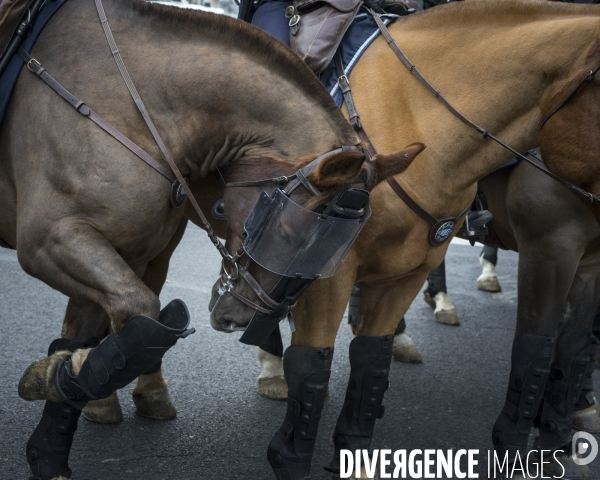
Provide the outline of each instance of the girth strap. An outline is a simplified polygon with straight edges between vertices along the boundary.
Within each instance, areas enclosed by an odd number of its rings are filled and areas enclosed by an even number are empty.
[[[169,169],[160,163],[144,150],[124,135],[66,89],[46,71],[39,61],[33,58],[20,46],[18,53],[23,60],[30,71],[35,74],[49,86],[65,100],[79,113],[88,118],[110,135],[172,183],[176,179]]]

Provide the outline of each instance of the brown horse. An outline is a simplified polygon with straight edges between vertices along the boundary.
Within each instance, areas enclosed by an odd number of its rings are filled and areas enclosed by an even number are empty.
[[[64,341],[52,344],[57,353],[30,367],[18,390],[27,399],[47,399],[43,420],[28,445],[28,456],[35,478],[68,475],[67,457],[80,409],[89,398],[103,398],[138,375],[159,367],[161,357],[179,338],[188,335],[189,316],[182,301],[174,301],[162,310],[157,296],[141,280],[149,263],[168,246],[183,218],[184,209],[172,206],[169,197],[172,184],[78,112],[27,69],[22,69],[0,136],[0,239],[16,249],[22,269],[71,298],[65,318]],[[235,166],[248,180],[290,175],[328,151],[307,177],[326,199],[360,173],[368,190],[387,176],[401,172],[424,147],[419,143],[393,156],[381,157],[363,169],[364,155],[355,145],[358,139],[319,81],[295,55],[257,29],[225,17],[180,11],[135,1],[108,0],[105,8],[124,60],[155,123],[182,174],[195,184],[217,167]],[[156,159],[161,153],[139,115],[113,59],[93,1],[75,0],[66,3],[51,19],[30,53],[61,83]],[[204,208],[212,204],[210,191],[196,193]],[[113,331],[97,348],[89,350],[89,336],[101,338]],[[300,189],[292,198],[302,205],[311,197]],[[74,319],[90,320],[82,330],[69,328]],[[60,444],[59,453],[47,451],[49,438]],[[262,277],[270,281],[278,276],[266,273]],[[313,200],[312,209],[321,206]]]
[[[600,7],[557,4],[540,1],[497,1],[465,1],[399,20],[390,27],[391,34],[423,73],[457,108],[521,152],[540,144],[550,167],[598,193],[596,172],[592,169],[584,180],[575,175],[592,162],[594,135],[586,131],[569,161],[552,161],[552,150],[565,149],[582,120],[572,106],[561,111],[540,131],[541,120],[567,95],[571,88],[600,63],[598,36],[600,32]],[[425,281],[428,272],[441,263],[447,247],[432,247],[427,240],[431,226],[403,203],[387,185],[375,189],[370,200],[374,214],[334,277],[314,283],[293,310],[296,328],[284,362],[290,392],[286,419],[269,450],[269,459],[278,477],[303,478],[310,461],[334,339],[354,282],[363,282],[361,303],[362,325],[350,351],[352,371],[345,407],[335,431],[336,453],[345,444],[368,449],[387,378],[386,362],[392,357],[389,337]],[[471,201],[476,181],[508,162],[513,156],[457,120],[404,68],[382,38],[378,38],[359,61],[350,78],[358,110],[375,147],[382,152],[395,151],[411,137],[424,141],[429,147],[397,180],[412,197],[435,218],[455,217]],[[558,319],[553,310],[543,317],[532,315],[515,340],[513,370],[516,378],[535,390],[531,410],[540,402]],[[498,454],[523,452],[522,433],[530,429],[531,411],[519,412],[496,430],[495,439]],[[247,325],[255,311],[231,298],[224,298],[212,313],[213,325],[227,331]],[[258,192],[227,189],[225,196],[228,215],[241,203],[249,203]],[[228,246],[232,249],[241,243],[243,230],[237,221],[227,225]],[[540,384],[530,384],[526,369],[540,360],[544,366]],[[242,280],[236,285],[237,292],[259,301]],[[368,405],[361,398],[369,384],[377,391]],[[587,101],[583,112],[595,115],[596,102]],[[523,391],[516,391],[509,400],[519,406]],[[312,401],[307,400],[307,377],[314,387]],[[596,81],[586,87],[589,96],[597,94]],[[572,274],[555,280],[570,286]],[[548,138],[560,138],[561,145],[553,145]],[[310,428],[305,429],[299,424],[304,418]],[[337,470],[337,454],[331,468]],[[290,465],[303,465],[297,471]]]

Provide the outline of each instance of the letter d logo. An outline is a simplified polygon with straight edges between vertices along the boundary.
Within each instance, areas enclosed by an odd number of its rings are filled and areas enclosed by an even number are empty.
[[[586,465],[592,462],[598,456],[598,444],[595,438],[590,434],[586,432],[578,432],[573,436],[572,443],[572,458],[575,464],[580,465]]]

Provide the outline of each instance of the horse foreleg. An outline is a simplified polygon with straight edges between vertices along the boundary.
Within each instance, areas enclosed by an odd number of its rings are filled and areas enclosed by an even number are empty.
[[[256,347],[255,352],[257,359],[261,365],[262,369],[258,379],[258,390],[260,395],[273,400],[283,401],[287,399],[288,391],[283,365],[283,345],[279,325],[270,335],[265,344]]]
[[[177,411],[168,391],[167,383],[162,374],[160,361],[148,371],[139,377],[132,394],[137,414],[143,417],[159,420],[167,420],[175,418]],[[161,292],[167,278],[170,260],[175,250],[183,237],[188,222],[188,218],[182,217],[175,233],[163,251],[148,263],[142,279],[145,285],[158,297]]]
[[[70,298],[63,321],[62,334],[62,338],[78,341],[85,341],[92,338],[103,339],[109,332],[109,319],[105,312],[96,304],[82,301]],[[104,424],[111,424],[120,423],[123,418],[122,410],[116,392],[107,397],[108,398],[88,402],[83,411],[83,417],[87,420],[95,423]]]
[[[284,352],[283,361],[285,376],[288,387],[288,396],[286,416],[281,426],[269,444],[267,458],[278,480],[300,480],[309,476],[312,458],[320,417],[326,394],[329,379],[335,339],[354,281],[353,272],[342,270],[351,268],[349,262],[342,265],[335,277],[321,281],[320,288],[316,293],[310,286],[293,311],[296,329],[292,336],[292,345]]]
[[[497,256],[498,248],[485,245],[479,257],[479,262],[482,267],[482,272],[477,281],[477,288],[480,290],[494,293],[495,292],[501,292],[501,289],[495,267],[497,263]]]
[[[393,354],[394,360],[405,363],[422,363],[422,356],[415,344],[406,332],[406,322],[404,317],[402,317],[394,333],[393,350]]]
[[[388,387],[388,376],[390,370],[395,333],[398,327],[397,318],[403,316],[425,281],[426,274],[416,274],[398,281],[375,284],[363,283],[361,298],[360,313],[363,320],[357,336],[350,344],[349,355],[351,370],[343,407],[336,424],[333,435],[334,449],[334,456],[328,469],[336,476],[340,474],[340,450],[345,449],[352,451],[369,449],[374,430],[376,419],[383,417],[384,409],[382,405],[384,394]],[[355,478],[369,478],[360,473],[355,472]]]
[[[492,437],[496,453],[501,462],[507,461],[509,467],[527,456],[528,438],[543,396],[553,360],[558,323],[580,260],[579,243],[573,242],[574,248],[565,248],[562,239],[575,233],[576,229],[560,225],[557,231],[549,231],[547,237],[529,236],[525,233],[518,239],[520,250],[518,288],[519,300],[517,314],[517,327],[512,349],[510,378],[504,407],[493,428]]]
[[[585,478],[590,475],[589,468],[584,465],[576,465],[571,456],[571,430],[573,419],[573,413],[578,402],[593,350],[595,339],[591,332],[593,320],[600,301],[600,280],[595,273],[582,273],[578,270],[569,293],[567,306],[561,324],[561,333],[558,338],[552,370],[545,393],[543,407],[539,424],[540,437],[539,448],[558,454],[558,460],[551,461],[545,467],[547,474],[560,476],[563,471],[566,478]]]
[[[432,270],[427,278],[428,287],[423,293],[424,301],[434,309],[434,315],[437,322],[443,324],[455,326],[460,325],[460,321],[456,312],[455,308],[452,304],[447,294],[445,267],[445,259],[436,269]]]

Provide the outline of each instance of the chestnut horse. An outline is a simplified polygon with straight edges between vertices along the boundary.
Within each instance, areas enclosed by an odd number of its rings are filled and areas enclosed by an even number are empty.
[[[596,119],[598,87],[595,79],[540,130],[541,120],[565,98],[586,73],[600,65],[600,6],[572,5],[530,0],[485,1],[467,0],[401,19],[389,27],[392,36],[426,78],[466,115],[522,152],[540,145],[549,168],[595,193],[600,193],[600,166],[595,165],[596,133],[584,126]],[[431,226],[399,199],[389,186],[383,184],[371,193],[373,215],[334,277],[313,283],[294,310],[295,331],[283,361],[289,390],[287,417],[269,447],[268,458],[278,478],[304,478],[309,468],[335,337],[354,283],[363,282],[360,329],[350,348],[351,377],[343,411],[334,432],[335,453],[330,470],[337,472],[340,448],[368,448],[385,390],[391,357],[391,338],[399,321],[419,291],[430,271],[441,263],[448,246],[434,247],[428,241]],[[418,204],[436,218],[453,218],[471,202],[477,181],[507,163],[514,156],[455,118],[400,62],[381,36],[373,43],[354,68],[350,81],[361,120],[378,152],[392,152],[415,137],[429,146],[396,180]],[[509,455],[511,462],[526,452],[528,435],[548,377],[560,312],[537,301],[524,306],[528,322],[518,331],[513,348],[513,368],[505,410],[494,429],[494,446],[500,456]],[[224,298],[211,312],[213,327],[228,332],[246,326],[255,311],[231,298]],[[250,189],[226,189],[227,244],[231,251],[241,243],[243,231],[237,217],[244,213],[235,207],[257,194]],[[575,274],[575,269],[544,277],[544,282],[567,293]],[[244,282],[239,281],[235,291],[258,301]]]

